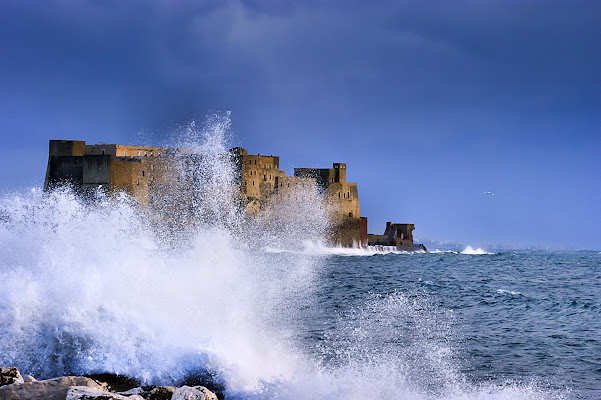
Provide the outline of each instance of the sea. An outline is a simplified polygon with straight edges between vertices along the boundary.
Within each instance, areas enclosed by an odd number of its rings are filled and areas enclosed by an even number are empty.
[[[407,253],[384,247],[348,249],[323,245],[329,219],[318,198],[277,208],[277,213],[248,220],[226,199],[228,190],[217,190],[231,173],[222,156],[212,161],[220,180],[197,183],[204,210],[196,223],[177,228],[156,222],[126,195],[83,198],[67,187],[45,192],[37,187],[0,195],[0,366],[12,366],[39,379],[68,375],[108,373],[130,376],[147,385],[203,384],[229,400],[276,399],[392,399],[504,400],[509,399],[601,399],[601,252],[595,251],[484,250],[466,245],[460,249]],[[206,156],[223,154],[222,129],[199,130],[200,153]]]

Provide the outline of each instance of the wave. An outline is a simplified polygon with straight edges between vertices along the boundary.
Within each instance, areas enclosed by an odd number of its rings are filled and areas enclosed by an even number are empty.
[[[447,254],[445,253],[452,254],[458,254],[458,252],[457,251],[449,250],[445,250],[433,249],[435,250],[430,250],[427,252],[434,254]]]
[[[235,215],[236,205],[222,198],[205,206],[218,211],[199,215],[217,215],[216,219],[173,228],[156,223],[125,195],[111,197],[99,195],[92,203],[83,200],[67,189],[44,193],[38,190],[0,197],[0,365],[17,366],[23,373],[42,378],[71,374],[108,372],[136,377],[146,383],[171,384],[184,380],[192,374],[206,372],[223,384],[226,399],[439,399],[548,399],[560,397],[531,385],[479,385],[468,383],[456,363],[453,348],[453,333],[445,320],[445,312],[425,300],[397,294],[376,297],[327,325],[334,328],[317,342],[307,342],[303,318],[309,311],[320,309],[315,291],[320,284],[321,255],[366,255],[399,253],[388,249],[344,249],[319,246],[327,221],[316,206],[296,210],[295,230],[286,229],[290,224],[274,224],[274,220],[250,222]],[[213,166],[223,178],[230,169],[218,161]],[[258,252],[256,243],[274,243],[273,247]],[[224,149],[212,141],[211,152],[218,153]]]
[[[410,252],[398,250],[393,246],[374,246],[347,248],[348,247],[330,247],[318,242],[307,240],[302,241],[302,249],[289,249],[266,246],[262,249],[269,253],[287,253],[311,256],[329,256],[333,255],[340,256],[368,256],[392,254],[414,254],[414,252]]]
[[[509,290],[499,289],[495,292],[502,295],[510,295],[519,296],[523,295],[519,292],[511,291]]]
[[[464,248],[464,249],[460,251],[450,250],[442,250],[438,249],[430,250],[427,252],[434,254],[456,254],[477,255],[493,255],[497,253],[495,253],[487,252],[481,248],[477,248],[475,249],[469,245]]]
[[[492,255],[497,253],[495,253],[488,252],[480,248],[475,249],[468,245],[461,252],[461,254],[476,255]]]

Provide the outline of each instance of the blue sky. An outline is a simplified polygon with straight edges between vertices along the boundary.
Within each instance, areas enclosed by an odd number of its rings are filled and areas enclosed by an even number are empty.
[[[213,112],[232,111],[233,144],[247,148],[252,153],[277,154],[288,173],[297,166],[330,166],[332,162],[347,162],[349,180],[359,183],[362,215],[369,217],[369,232],[380,233],[386,221],[416,223],[416,237],[466,243],[601,249],[601,1],[303,1],[196,1],[62,1],[0,2],[0,129],[2,133],[0,189],[41,186],[46,165],[48,140],[59,138],[132,144],[161,143],[179,125]]]

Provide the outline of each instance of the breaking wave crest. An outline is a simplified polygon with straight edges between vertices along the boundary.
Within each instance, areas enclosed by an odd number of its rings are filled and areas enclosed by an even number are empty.
[[[128,375],[149,383],[174,384],[204,370],[224,385],[227,399],[514,399],[537,399],[560,398],[529,385],[479,386],[468,383],[455,365],[451,330],[444,322],[446,313],[423,299],[411,298],[402,294],[375,295],[370,301],[340,315],[339,321],[324,321],[335,328],[316,344],[306,339],[310,334],[302,317],[319,307],[315,294],[323,257],[309,257],[313,254],[367,255],[371,250],[333,249],[320,246],[328,223],[316,199],[251,221],[239,213],[227,189],[218,192],[226,197],[213,196],[217,189],[229,187],[230,164],[221,157],[225,124],[210,129],[189,127],[191,135],[200,137],[198,152],[211,160],[209,175],[221,177],[219,181],[204,181],[197,189],[203,199],[199,222],[173,229],[158,224],[126,195],[108,196],[98,192],[93,201],[83,200],[66,187],[45,193],[38,190],[0,197],[0,365],[13,365],[39,379],[69,374],[108,372]],[[409,324],[413,333],[399,337],[399,327]],[[259,250],[267,244],[279,254]]]
[[[302,242],[302,249],[287,249],[270,246],[265,246],[264,251],[271,253],[288,253],[311,256],[367,256],[391,254],[417,254],[421,252],[410,252],[399,250],[397,250],[395,246],[379,246],[357,247],[333,247],[324,245],[323,243],[310,240],[306,240]]]
[[[491,255],[496,253],[487,252],[481,248],[479,248],[475,249],[468,245],[461,252],[461,254],[476,255]]]

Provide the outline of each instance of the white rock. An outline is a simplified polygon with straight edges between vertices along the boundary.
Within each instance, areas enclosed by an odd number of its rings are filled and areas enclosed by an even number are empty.
[[[182,386],[174,392],[171,400],[218,400],[216,395],[205,387],[201,386],[190,387],[186,386]]]
[[[24,382],[35,382],[38,380],[34,378],[34,377],[30,375],[27,375],[23,377]]]
[[[0,387],[0,400],[37,400],[41,399],[48,400],[65,400],[69,388],[73,386],[82,386],[95,388],[101,390],[106,390],[106,385],[102,385],[91,379],[84,377],[63,377],[54,379],[30,382],[10,384],[6,386]]]
[[[74,386],[69,388],[66,396],[66,400],[135,400],[144,400],[143,397],[136,394],[129,396],[124,396],[116,393],[112,393],[107,391],[91,387]]]
[[[127,391],[121,392],[117,392],[117,393],[125,396],[138,395],[142,395],[146,392],[140,387],[135,387],[137,388],[133,388]]]

